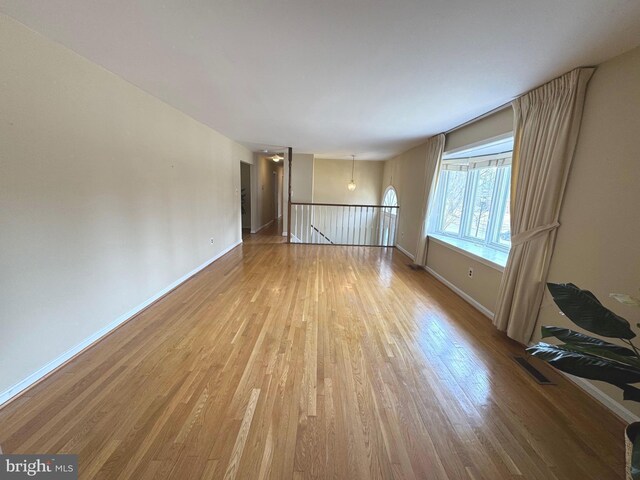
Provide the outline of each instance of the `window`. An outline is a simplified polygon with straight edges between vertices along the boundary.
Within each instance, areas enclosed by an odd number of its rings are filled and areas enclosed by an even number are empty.
[[[478,246],[508,253],[510,246],[510,215],[509,204],[511,169],[511,154],[512,144],[510,140],[501,142],[493,150],[499,150],[508,145],[509,151],[481,156],[473,156],[471,151],[467,151],[465,155],[444,156],[436,190],[434,207],[429,220],[429,232],[443,238],[451,238],[457,247],[467,242],[473,247]],[[487,152],[487,146],[483,145],[482,149]]]
[[[397,206],[397,195],[395,190],[394,187],[390,186],[386,189],[383,199],[383,205],[386,206]]]
[[[459,236],[462,216],[462,210],[465,193],[466,177],[466,172],[455,171],[451,171],[441,178],[443,188],[442,197],[442,202],[443,206],[442,213],[442,220],[440,228],[444,233]]]
[[[390,238],[395,239],[396,219],[397,208],[383,208],[382,211],[379,224],[379,236],[381,244],[387,245]],[[394,207],[398,205],[396,191],[393,186],[388,186],[384,194],[382,205],[385,207]]]

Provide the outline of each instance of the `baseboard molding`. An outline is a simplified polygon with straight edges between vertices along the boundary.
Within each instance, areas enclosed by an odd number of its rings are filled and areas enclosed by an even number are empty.
[[[588,380],[570,375],[560,371],[556,370],[579,388],[584,391],[619,417],[625,422],[630,423],[640,421],[640,417],[636,415],[611,397],[599,389]],[[456,293],[457,294],[490,319],[493,319],[494,313],[489,310],[467,294],[429,267],[425,267],[425,270]]]
[[[636,415],[622,405],[614,399],[599,389],[588,380],[570,375],[558,370],[556,370],[566,378],[606,407],[625,422],[630,423],[640,421],[640,417]]]
[[[250,232],[253,233],[257,233],[266,228],[270,226],[274,223],[274,220],[272,220],[258,228],[255,232]]]
[[[494,316],[494,312],[492,312],[474,299],[466,293],[429,267],[424,267],[426,271],[448,287],[483,314],[490,319],[493,320]]]
[[[123,314],[107,325],[61,355],[48,363],[21,381],[0,394],[0,407],[14,398],[71,360],[75,357],[121,325],[129,320],[146,308],[227,253],[242,243],[242,239],[216,255],[169,285],[142,303],[127,312]]]
[[[396,248],[401,252],[408,257],[413,261],[415,261],[415,256],[399,245],[395,245],[395,249]]]

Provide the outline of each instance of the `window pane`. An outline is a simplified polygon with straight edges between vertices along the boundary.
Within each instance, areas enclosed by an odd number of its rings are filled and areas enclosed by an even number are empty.
[[[443,204],[442,221],[440,230],[447,233],[456,235],[459,234],[462,215],[462,210],[465,193],[465,189],[467,173],[463,171],[446,171],[446,182]]]
[[[383,205],[388,206],[397,206],[397,196],[395,191],[396,190],[391,187],[389,187],[386,193],[383,201]]]
[[[509,246],[511,245],[510,237],[510,167],[507,173],[509,173],[506,177],[507,189],[505,206],[504,213],[500,227],[498,237],[498,243],[502,245]]]
[[[497,174],[497,168],[483,168],[475,171],[475,178],[472,196],[472,205],[471,218],[469,223],[467,235],[478,240],[485,240],[489,223],[489,217],[492,207],[493,195]]]

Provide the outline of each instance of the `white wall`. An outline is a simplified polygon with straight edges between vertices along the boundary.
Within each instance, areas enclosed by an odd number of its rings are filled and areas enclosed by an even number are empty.
[[[190,272],[240,241],[240,161],[252,163],[251,152],[89,61],[31,31],[5,16],[0,17],[0,395],[52,361],[60,357]]]

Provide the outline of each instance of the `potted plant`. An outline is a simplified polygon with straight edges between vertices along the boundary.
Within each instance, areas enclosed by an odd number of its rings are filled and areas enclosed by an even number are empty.
[[[565,328],[546,326],[541,327],[542,338],[554,337],[562,342],[559,346],[541,342],[527,349],[528,353],[545,361],[554,367],[569,374],[588,379],[603,381],[622,389],[626,400],[640,402],[640,389],[632,385],[640,382],[640,352],[632,340],[637,336],[632,330],[628,321],[603,306],[593,294],[570,283],[566,284],[547,283],[548,288],[555,302],[563,313],[575,324],[585,330],[601,337],[620,339],[620,344],[610,343],[601,339]],[[626,445],[627,479],[640,480],[640,421],[627,426],[625,434]],[[610,294],[614,298],[625,305],[640,306],[640,300],[625,294]]]

